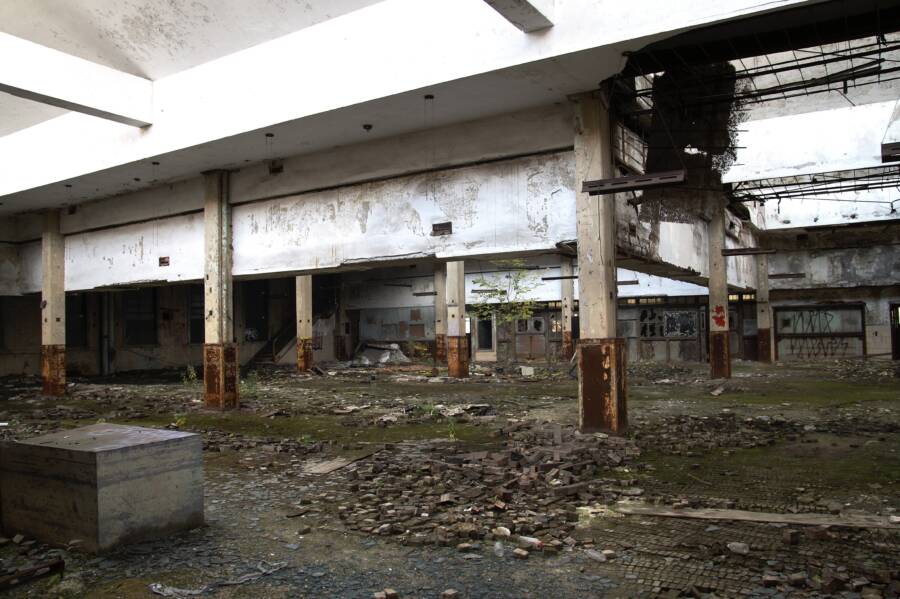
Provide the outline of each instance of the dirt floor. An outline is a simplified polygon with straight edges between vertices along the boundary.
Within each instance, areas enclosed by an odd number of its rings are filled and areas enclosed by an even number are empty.
[[[195,431],[204,435],[206,527],[99,556],[19,538],[0,540],[0,566],[8,573],[61,555],[66,573],[28,582],[7,593],[12,597],[368,597],[392,588],[402,597],[437,597],[452,588],[462,597],[898,597],[900,584],[900,381],[891,362],[826,361],[811,365],[736,364],[733,380],[709,381],[705,366],[638,364],[629,368],[629,433],[622,438],[577,434],[576,384],[565,372],[537,367],[534,377],[479,366],[466,383],[432,376],[431,365],[378,368],[327,367],[321,376],[275,369],[246,373],[241,386],[242,409],[222,414],[202,409],[200,384],[190,371],[72,380],[69,397],[59,400],[40,397],[37,379],[0,379],[0,434],[6,441],[102,421]],[[832,518],[831,526],[684,517],[712,509]],[[677,517],[624,513],[624,505],[676,511]],[[868,515],[865,527],[853,524]]]

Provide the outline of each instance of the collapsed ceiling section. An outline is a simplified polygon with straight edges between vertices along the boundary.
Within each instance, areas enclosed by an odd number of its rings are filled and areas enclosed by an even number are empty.
[[[802,106],[792,112],[820,110],[826,97],[851,105],[896,93],[892,82],[900,79],[900,2],[863,1],[857,2],[829,2],[690,31],[653,44],[629,55],[626,67],[612,83],[613,104],[627,135],[617,135],[642,140],[646,175],[682,169],[687,182],[677,187],[634,191],[630,202],[639,208],[642,220],[678,222],[707,217],[712,203],[728,200],[731,211],[748,218],[746,203],[802,199],[813,200],[885,203],[888,190],[900,190],[900,168],[878,167],[723,184],[722,176],[737,158],[739,126],[763,105]],[[865,199],[865,192],[880,191],[877,199]],[[891,215],[896,215],[894,202],[888,200]],[[624,171],[632,170],[624,161],[620,161]]]

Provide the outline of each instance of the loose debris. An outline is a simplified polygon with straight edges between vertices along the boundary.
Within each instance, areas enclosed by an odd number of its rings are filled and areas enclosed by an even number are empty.
[[[363,345],[357,352],[352,362],[353,365],[359,365],[363,366],[391,364],[401,364],[410,363],[411,361],[400,349],[399,345],[394,343],[384,344],[370,342]]]
[[[159,583],[151,583],[149,586],[150,591],[157,595],[179,599],[206,594],[211,592],[220,587],[241,585],[275,573],[287,566],[286,562],[271,563],[264,561],[260,561],[256,567],[256,571],[245,574],[237,578],[214,582],[205,585],[199,589],[183,589],[170,586]]]
[[[0,577],[0,590],[6,590],[42,577],[62,572],[65,568],[65,563],[63,559],[59,558],[55,558],[48,561],[29,567],[23,567],[10,574]]]
[[[334,499],[338,515],[348,529],[397,537],[408,545],[432,544],[450,546],[466,540],[501,538],[511,536],[527,551],[557,551],[572,532],[578,519],[575,507],[593,501],[609,501],[642,493],[627,480],[599,478],[602,473],[624,464],[641,453],[630,440],[600,434],[580,434],[573,429],[534,422],[520,422],[499,430],[502,445],[491,451],[464,452],[442,442],[394,445],[352,469],[340,470],[344,477],[324,493]]]

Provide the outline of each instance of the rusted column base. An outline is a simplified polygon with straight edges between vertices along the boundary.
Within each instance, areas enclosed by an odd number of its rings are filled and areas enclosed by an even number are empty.
[[[455,378],[467,378],[469,375],[469,355],[468,338],[463,336],[447,336],[447,359],[449,376]]]
[[[41,345],[41,368],[43,383],[43,394],[49,396],[62,396],[66,394],[66,370],[65,345]]]
[[[758,361],[766,363],[772,363],[771,329],[765,328],[767,329],[758,329],[757,336],[757,341]]]
[[[561,356],[563,360],[567,361],[571,359],[574,353],[574,343],[572,331],[564,331],[562,334]]]
[[[299,338],[297,340],[297,363],[298,371],[307,371],[312,367],[313,361],[313,354],[312,339],[308,338],[303,339]]]
[[[238,385],[239,370],[237,344],[232,343],[225,344],[204,344],[204,370],[205,404],[207,408],[226,410],[239,408]]]
[[[709,358],[711,373],[711,378],[731,378],[731,366],[729,336],[729,331],[710,331],[709,335],[710,343],[710,354]]]
[[[435,334],[435,361],[442,364],[447,362],[447,337],[443,334]]]
[[[609,338],[607,339],[580,339],[577,345],[577,359],[579,375],[579,427],[582,432],[602,432],[621,433],[627,429],[627,395],[626,350],[624,338]]]

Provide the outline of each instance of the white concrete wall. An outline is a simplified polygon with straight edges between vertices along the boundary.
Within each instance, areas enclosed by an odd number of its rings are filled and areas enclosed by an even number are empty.
[[[574,188],[574,154],[567,150],[426,173],[422,173],[237,205],[233,209],[234,276],[276,275],[351,267],[392,259],[467,258],[555,251],[558,243],[575,239]],[[142,192],[133,197],[134,215],[125,210],[126,203],[107,200],[85,206],[66,218],[67,290],[83,290],[134,283],[191,281],[202,278],[202,214],[196,207],[200,189],[194,179],[175,186],[162,186],[153,194]],[[704,274],[707,269],[705,223],[660,223],[656,260]],[[39,243],[19,244],[20,292],[27,293],[40,290]],[[753,271],[738,267],[750,260],[730,260],[730,283],[743,287],[753,286]],[[432,223],[453,222],[452,235],[431,236]],[[147,220],[154,212],[169,216],[118,226],[113,225],[133,217]],[[75,232],[94,223],[102,223],[106,228]],[[169,266],[159,266],[159,257],[169,257]],[[738,244],[738,233],[733,234],[730,244]]]
[[[298,271],[308,271],[391,258],[455,257],[538,251],[554,248],[557,242],[575,237],[573,153],[562,152],[449,170],[444,172],[416,175],[238,206],[234,210],[234,271],[237,276]],[[453,223],[453,235],[432,236],[432,224],[449,221]]]
[[[806,278],[790,279],[772,279],[769,284],[772,290],[792,289],[843,288],[897,285],[900,281],[900,246],[892,245],[882,245],[873,247],[812,251],[781,251],[769,257],[769,273],[804,273]]]

